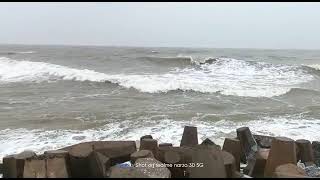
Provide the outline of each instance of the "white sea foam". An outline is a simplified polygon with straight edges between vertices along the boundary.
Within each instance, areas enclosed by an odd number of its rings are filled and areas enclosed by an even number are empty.
[[[137,74],[133,75],[119,74],[112,75],[93,71],[94,70],[71,68],[64,66],[42,62],[22,61],[18,61],[6,58],[0,58],[0,82],[20,82],[31,81],[36,82],[60,80],[86,81],[101,82],[109,81],[120,85],[127,88],[134,88],[142,92],[155,93],[167,92],[173,90],[191,90],[199,92],[208,93],[219,92],[226,95],[257,97],[270,97],[284,94],[292,88],[299,88],[299,84],[313,80],[314,77],[303,70],[301,66],[275,65],[263,63],[256,63],[239,60],[223,58],[218,59],[214,64],[205,64],[198,67],[177,68],[167,73],[161,74]]]
[[[313,64],[309,65],[305,65],[307,66],[317,70],[320,70],[320,64]]]
[[[222,120],[215,122],[208,122],[200,121],[196,117],[186,121],[176,121],[166,118],[155,120],[147,120],[142,123],[139,121],[124,121],[115,123],[111,123],[97,129],[90,129],[82,131],[78,130],[51,130],[47,131],[39,129],[32,130],[22,129],[6,129],[0,131],[0,159],[6,155],[20,152],[27,149],[41,153],[46,150],[51,150],[86,141],[101,140],[131,140],[136,141],[143,135],[150,134],[161,143],[164,142],[172,143],[175,145],[179,145],[183,131],[185,125],[197,126],[198,130],[199,143],[206,138],[209,138],[221,146],[225,137],[236,137],[235,129],[241,127],[248,126],[253,133],[257,134],[277,136],[285,136],[294,139],[307,139],[311,141],[320,139],[320,135],[318,132],[320,128],[320,119],[307,119],[298,116],[294,117],[290,116],[286,117],[264,117],[260,119],[243,122],[238,122]]]

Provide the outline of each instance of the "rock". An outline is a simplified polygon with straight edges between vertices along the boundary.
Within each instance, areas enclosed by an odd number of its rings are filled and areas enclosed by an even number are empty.
[[[141,137],[140,140],[141,141],[144,139],[152,139],[154,138],[150,135],[145,135]]]
[[[135,141],[90,141],[92,142],[87,142],[67,147],[60,149],[63,150],[70,151],[71,148],[77,146],[81,144],[87,144],[87,146],[92,146],[92,147],[95,151],[99,152],[107,157],[109,157],[111,161],[111,166],[128,161],[130,161],[130,155],[134,152],[136,151],[136,145]]]
[[[171,174],[171,178],[182,178],[185,176],[185,172],[184,174],[186,168],[180,167],[175,167],[179,164],[182,164],[182,159],[181,155],[177,152],[173,151],[166,151],[164,155],[164,161],[165,163],[171,165],[167,168],[170,170]]]
[[[277,178],[281,178],[288,177],[288,178],[293,177],[304,177],[304,179],[307,175],[305,171],[294,164],[289,163],[287,164],[283,164],[279,166],[276,167],[274,171],[273,177]]]
[[[25,163],[25,160],[28,159],[35,157],[36,155],[34,152],[30,151],[25,151],[15,155],[10,155],[3,158],[3,178],[22,178],[23,176],[24,167]]]
[[[192,160],[191,159],[192,164],[187,167],[187,172],[190,178],[226,178],[227,176],[225,169],[223,158],[221,150],[219,150],[213,147],[207,146],[199,146],[195,148],[192,148],[193,152],[191,156]]]
[[[137,171],[141,172],[149,178],[170,178],[171,176],[171,174],[168,168],[164,164],[157,160],[153,158],[140,158],[135,162],[134,166]]]
[[[241,162],[246,163],[248,157],[251,158],[252,158],[257,151],[258,150],[258,146],[256,142],[251,133],[250,129],[247,127],[241,127],[236,130],[238,139],[240,140],[241,149],[241,153],[240,160]]]
[[[23,178],[46,178],[46,161],[44,157],[40,156],[35,158],[30,159],[26,159],[24,165]]]
[[[66,178],[70,177],[70,170],[69,170],[66,158],[67,157],[59,156],[55,157],[51,157],[46,159],[46,174],[48,178]]]
[[[102,178],[107,177],[107,171],[110,167],[110,165],[111,163],[109,158],[98,152],[94,151],[90,154],[89,159],[89,163],[91,175],[91,177],[98,178]]]
[[[314,157],[314,161],[317,166],[320,167],[320,142],[318,141],[313,141],[312,144],[313,153]]]
[[[227,177],[228,178],[232,178],[236,176],[236,164],[235,159],[231,153],[224,151],[222,151],[222,155],[224,163],[226,173]]]
[[[142,139],[142,141],[140,143],[140,150],[150,150],[153,154],[156,159],[158,159],[158,141],[154,139]]]
[[[270,149],[259,149],[256,153],[253,159],[248,159],[248,163],[247,167],[245,167],[243,172],[248,175],[252,177],[259,178],[260,178],[264,176],[264,172],[267,160],[269,155]]]
[[[133,167],[124,168],[118,167],[113,167],[115,166],[111,167],[109,175],[109,178],[148,178],[148,176],[142,172],[141,171],[137,171],[137,169]]]
[[[207,138],[200,144],[202,145],[213,146],[221,150],[221,147],[220,146],[216,144],[208,138]]]
[[[83,178],[90,177],[91,174],[90,170],[89,161],[89,156],[93,151],[93,144],[91,143],[81,143],[71,147],[69,150],[70,162],[71,176],[74,178]]]
[[[133,165],[137,159],[142,158],[146,158],[150,157],[148,158],[153,158],[154,156],[152,152],[153,151],[147,150],[142,150],[135,152],[132,154],[131,153],[131,157],[130,157],[131,159],[130,161]]]
[[[311,177],[315,177],[319,178],[320,176],[320,168],[318,167],[315,166],[317,165],[313,165],[305,167],[305,169],[304,169],[307,175],[307,176]]]
[[[235,159],[236,170],[239,171],[240,171],[240,157],[241,151],[240,140],[233,138],[225,138],[225,139],[222,150],[226,151],[232,154]]]
[[[182,139],[180,145],[181,146],[187,146],[198,145],[198,140],[197,127],[187,126],[185,126],[184,129]]]
[[[272,141],[274,137],[269,136],[257,135],[253,135],[253,136],[256,141],[259,147],[260,146],[262,148],[271,148]]]
[[[275,137],[272,142],[272,144],[268,158],[266,164],[264,175],[266,177],[270,177],[272,176],[274,171],[277,166],[284,164],[292,163],[295,164],[297,163],[296,152],[296,145],[294,140],[284,137]]]
[[[69,155],[68,151],[62,150],[52,150],[48,151],[45,151],[44,154],[46,157],[68,157]]]
[[[171,146],[172,147],[173,146],[172,143],[161,143],[160,142],[159,147],[164,147]]]
[[[314,158],[313,153],[311,142],[307,140],[303,139],[298,139],[297,141],[296,139],[296,144],[299,150],[299,153],[297,155],[297,160],[302,160],[300,161],[304,163],[307,162],[314,162]]]

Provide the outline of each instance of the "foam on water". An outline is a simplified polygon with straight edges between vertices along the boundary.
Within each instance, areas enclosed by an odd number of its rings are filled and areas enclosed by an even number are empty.
[[[35,82],[64,80],[83,81],[104,82],[108,81],[122,86],[128,88],[134,88],[142,92],[153,93],[159,93],[177,90],[190,90],[205,93],[210,93],[219,92],[225,95],[245,96],[256,97],[270,97],[284,94],[292,88],[299,88],[300,84],[314,79],[313,75],[307,73],[300,66],[280,65],[276,65],[257,62],[249,62],[240,60],[224,58],[220,58],[211,64],[204,64],[200,66],[181,68],[176,68],[164,74],[112,74],[114,75],[92,71],[94,70],[71,68],[64,66],[42,62],[22,61],[18,61],[7,58],[0,58],[0,82],[4,83],[13,82],[23,82],[28,81]]]
[[[305,65],[307,66],[317,70],[320,70],[320,64],[313,64],[309,65]]]
[[[277,136],[285,136],[294,139],[307,139],[311,141],[320,139],[320,135],[318,131],[320,128],[320,119],[306,119],[297,115],[296,116],[278,117],[265,117],[251,121],[241,122],[227,121],[223,120],[215,122],[209,122],[199,121],[196,117],[189,121],[175,121],[170,119],[164,118],[160,120],[147,120],[142,123],[141,121],[125,121],[107,124],[103,127],[81,131],[79,130],[48,130],[36,129],[32,130],[22,129],[6,129],[0,131],[0,159],[6,155],[20,152],[27,149],[41,153],[46,150],[51,150],[86,141],[101,140],[139,140],[142,135],[150,134],[161,143],[164,142],[172,143],[175,145],[179,145],[183,131],[183,127],[187,125],[196,126],[198,129],[199,142],[208,137],[216,143],[222,145],[225,137],[236,137],[235,129],[244,126],[248,126],[253,133],[257,134]]]

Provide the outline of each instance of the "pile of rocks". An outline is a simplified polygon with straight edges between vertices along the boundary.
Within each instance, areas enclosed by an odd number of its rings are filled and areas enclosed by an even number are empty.
[[[130,178],[239,178],[262,177],[315,177],[319,176],[320,150],[320,143],[306,140],[294,140],[283,137],[275,137],[256,135],[252,135],[249,127],[243,127],[236,130],[238,137],[230,138],[226,138],[222,147],[216,144],[209,139],[205,139],[202,143],[198,143],[197,127],[185,126],[180,146],[174,146],[170,143],[164,143],[158,144],[158,141],[150,135],[146,135],[140,138],[139,145],[134,141],[98,141],[86,142],[74,145],[57,150],[47,151],[40,155],[30,151],[25,151],[21,153],[4,157],[0,170],[4,178],[45,178],[49,177],[58,178],[78,177],[85,178],[89,177]],[[244,165],[243,169],[240,164]],[[300,165],[297,165],[299,160]]]

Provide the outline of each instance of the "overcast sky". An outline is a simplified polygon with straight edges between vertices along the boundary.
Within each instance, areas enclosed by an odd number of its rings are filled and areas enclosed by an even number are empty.
[[[29,3],[13,2],[15,3],[0,3],[0,43],[21,44],[61,44],[84,45],[107,45],[126,46],[199,47],[235,48],[308,49],[320,49],[320,3],[237,3],[233,2],[221,3],[208,2],[204,3],[160,3],[142,2],[128,3],[124,2],[112,3],[57,3]]]

